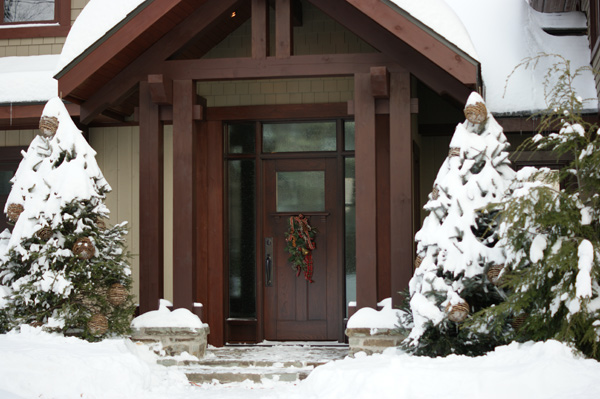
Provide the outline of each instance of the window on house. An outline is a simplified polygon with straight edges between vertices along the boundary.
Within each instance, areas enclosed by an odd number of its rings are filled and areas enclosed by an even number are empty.
[[[55,21],[56,9],[55,0],[4,0],[4,7],[3,20],[4,24],[13,23]]]
[[[0,16],[0,39],[8,39],[42,37],[63,37],[67,35],[69,31],[71,23],[71,0],[0,0],[0,6],[4,12]]]

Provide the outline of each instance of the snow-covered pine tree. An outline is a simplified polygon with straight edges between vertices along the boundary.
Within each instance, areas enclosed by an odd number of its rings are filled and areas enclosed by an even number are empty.
[[[567,60],[559,56],[559,61],[548,71],[545,81],[550,84],[546,91],[549,108],[542,118],[538,134],[524,144],[525,149],[553,151],[557,157],[572,159],[557,175],[560,179],[559,188],[549,177],[548,170],[530,171],[511,199],[502,204],[502,215],[500,225],[501,244],[506,248],[507,257],[506,266],[501,275],[506,289],[509,294],[505,302],[475,314],[469,321],[470,328],[494,333],[511,325],[508,338],[519,341],[556,339],[573,345],[586,355],[600,360],[600,142],[597,125],[586,122],[582,116],[584,100],[575,95],[573,83],[583,70],[571,71]],[[523,66],[534,65],[541,55],[524,61]],[[557,128],[559,133],[540,134]]]
[[[61,100],[55,97],[45,106],[40,124],[40,134],[33,139],[12,181],[13,185],[5,210],[9,219],[15,223],[11,234],[6,230],[0,238],[0,280],[5,296],[0,314],[0,329],[14,328],[21,324],[41,325],[90,340],[96,340],[108,335],[127,333],[134,308],[129,290],[131,283],[130,270],[124,244],[125,223],[106,228],[104,221],[110,213],[104,204],[105,195],[110,189],[95,160],[95,152],[86,141],[71,119]]]
[[[414,325],[403,345],[405,349],[418,355],[443,356],[451,353],[476,355],[484,352],[497,343],[499,337],[478,335],[475,331],[458,328],[470,313],[499,303],[503,298],[499,288],[490,282],[486,275],[489,269],[505,263],[502,249],[498,247],[495,220],[496,213],[489,205],[503,200],[509,192],[514,176],[506,150],[508,144],[501,127],[486,108],[483,99],[476,93],[472,93],[467,102],[465,109],[466,122],[458,125],[451,140],[449,154],[439,171],[425,209],[429,212],[420,231],[416,234],[418,267],[409,284],[410,308]]]

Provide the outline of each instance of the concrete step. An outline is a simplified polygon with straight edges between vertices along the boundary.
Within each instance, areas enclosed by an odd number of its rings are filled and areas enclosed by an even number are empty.
[[[161,364],[168,366],[175,366],[186,374],[190,382],[198,384],[218,382],[222,384],[243,382],[247,380],[257,383],[268,380],[291,382],[298,381],[305,379],[315,367],[346,356],[348,352],[347,347],[320,348],[310,347],[287,347],[275,346],[271,347],[251,346],[249,347],[230,347],[209,349],[205,358],[198,360],[186,360],[162,359]]]

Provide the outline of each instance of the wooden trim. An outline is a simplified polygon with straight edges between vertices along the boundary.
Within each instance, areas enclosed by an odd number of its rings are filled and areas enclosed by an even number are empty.
[[[148,76],[148,80],[152,101],[157,104],[162,105],[168,105],[173,104],[173,82],[170,78],[165,76],[161,74],[152,74]]]
[[[164,249],[163,206],[163,165],[164,149],[162,124],[160,123],[158,106],[152,102],[148,82],[140,82],[140,152],[140,202],[139,206],[140,218],[140,313],[157,309],[159,299],[163,298],[164,273],[163,258]]]
[[[355,120],[355,129],[356,195],[356,258],[357,304],[358,308],[368,307],[375,308],[377,304],[377,221],[376,180],[376,137],[375,114],[375,101],[371,94],[370,73],[355,74],[355,93],[354,100],[356,105]]]
[[[413,244],[412,200],[413,176],[411,119],[410,110],[410,77],[408,73],[400,74],[394,72],[391,76],[390,115],[390,137],[389,146],[391,155],[390,160],[390,218],[391,224],[390,239],[393,244],[391,248],[391,280],[392,306],[399,306],[402,299],[399,292],[407,287],[412,274]]]
[[[43,22],[23,22],[15,23],[15,28],[8,28],[11,24],[6,24],[0,23],[3,28],[0,31],[0,39],[36,38],[47,37],[66,37],[71,27],[71,0],[56,0],[55,17],[55,21]],[[0,8],[4,10],[4,1],[0,0]],[[26,27],[31,24],[36,24],[37,26]],[[48,26],[38,26],[43,24]]]
[[[290,119],[313,119],[343,117],[348,116],[346,103],[328,103],[326,104],[299,104],[277,105],[242,106],[238,107],[212,107],[206,109],[206,120],[212,120],[232,121],[239,120],[267,120]]]
[[[452,49],[445,43],[409,19],[407,15],[402,14],[381,0],[347,0],[348,2],[382,26],[398,38],[409,45],[465,85],[477,85],[479,72],[477,62],[465,53]]]
[[[200,6],[183,22],[166,34],[150,48],[97,91],[83,103],[81,117],[82,123],[87,124],[109,106],[117,103],[124,99],[138,82],[145,79],[148,74],[161,73],[159,66],[174,50],[176,44],[189,41],[198,33],[212,24],[212,17],[228,12],[234,7],[238,0],[224,0],[216,2],[208,2],[204,0]],[[59,79],[59,89],[66,97],[82,83],[78,79],[88,77],[93,73],[84,69],[80,71],[87,74],[80,76],[70,71]],[[189,79],[182,76],[168,75],[171,79]],[[80,63],[74,69],[80,70]],[[156,0],[152,4],[160,2]]]
[[[390,89],[389,84],[389,72],[386,67],[370,67],[371,80],[372,94],[376,99],[389,98]]]
[[[196,267],[195,242],[196,233],[195,218],[195,170],[194,166],[196,131],[193,116],[195,93],[195,84],[191,81],[174,80],[173,85],[173,180],[173,303],[175,308],[182,308],[193,309],[195,289],[194,288]]]
[[[289,58],[293,53],[292,47],[293,43],[292,34],[293,36],[292,23],[291,0],[276,0],[276,5],[275,10],[276,14],[275,23],[275,56],[278,58]]]
[[[207,134],[208,156],[208,198],[208,216],[205,222],[208,226],[208,254],[209,264],[208,273],[209,307],[210,313],[207,321],[212,329],[208,340],[212,345],[219,346],[224,345],[225,312],[227,299],[225,295],[225,282],[229,280],[225,275],[228,269],[224,265],[225,260],[224,253],[225,249],[224,236],[224,196],[223,123],[219,121],[207,122],[208,126]]]
[[[360,72],[369,72],[373,64],[386,66],[392,70],[399,70],[399,68],[389,56],[378,53],[358,54],[310,55],[295,56],[284,58],[268,57],[265,59],[240,58],[184,60],[169,60],[164,63],[163,73],[181,79],[206,80],[256,79],[307,77],[347,76]]]
[[[266,0],[252,0],[251,7],[251,31],[252,59],[263,59],[267,57],[269,52],[269,26],[268,5]]]

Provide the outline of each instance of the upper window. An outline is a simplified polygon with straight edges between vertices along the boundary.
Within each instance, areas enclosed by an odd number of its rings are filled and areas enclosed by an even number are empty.
[[[37,22],[47,21],[49,22],[55,20],[55,0],[4,0],[4,6],[3,21],[5,24],[10,23]]]
[[[39,37],[66,36],[70,27],[71,0],[0,0],[0,5],[3,9],[3,13],[0,18],[0,39]]]

